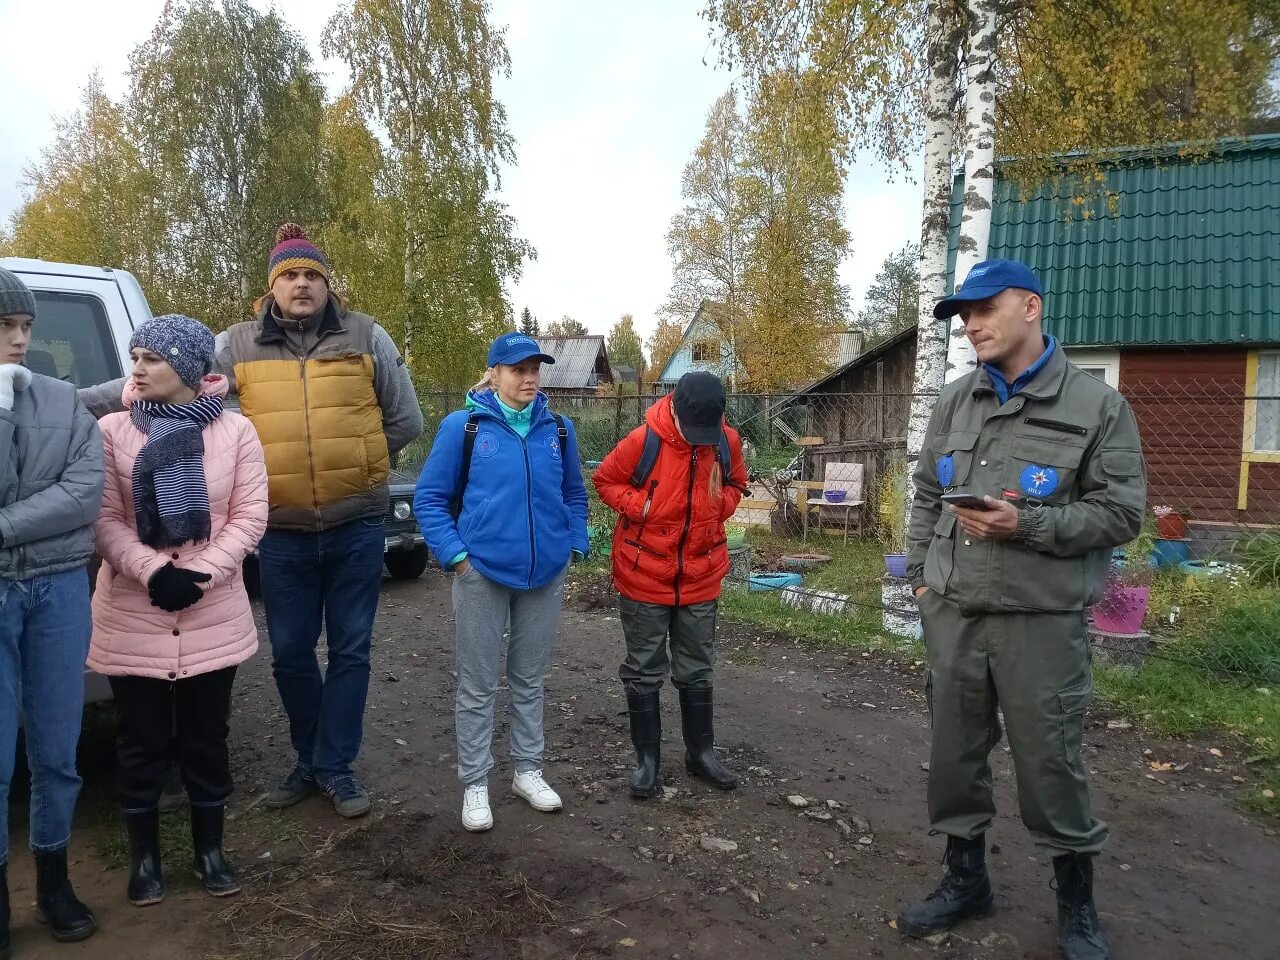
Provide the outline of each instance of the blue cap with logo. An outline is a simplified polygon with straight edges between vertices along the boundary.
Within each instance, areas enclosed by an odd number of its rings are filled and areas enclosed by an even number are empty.
[[[487,360],[488,366],[517,364],[534,357],[544,363],[553,364],[557,361],[553,357],[543,352],[541,347],[533,338],[518,332],[501,335],[493,341],[489,349]]]
[[[978,263],[970,271],[959,288],[950,296],[938,302],[933,311],[935,319],[946,319],[958,313],[964,304],[990,298],[1010,288],[1023,289],[1043,297],[1043,288],[1036,274],[1026,265],[1016,260],[1000,259],[989,259]]]

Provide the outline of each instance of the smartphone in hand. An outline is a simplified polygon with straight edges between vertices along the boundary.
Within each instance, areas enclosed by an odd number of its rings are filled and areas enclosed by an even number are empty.
[[[986,511],[991,509],[983,498],[972,493],[961,491],[942,494],[941,498],[943,502],[968,509]]]

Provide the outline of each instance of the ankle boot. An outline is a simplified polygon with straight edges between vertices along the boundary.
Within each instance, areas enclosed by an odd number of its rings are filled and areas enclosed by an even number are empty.
[[[1109,953],[1100,929],[1100,922],[1093,899],[1093,856],[1086,854],[1067,854],[1053,858],[1058,914],[1058,942],[1063,960],[1107,960]]]
[[[925,937],[947,930],[963,919],[990,916],[994,911],[994,900],[985,862],[985,838],[981,835],[971,840],[949,837],[943,860],[947,867],[947,872],[936,889],[922,901],[904,908],[897,917],[899,930],[911,937]]]
[[[225,805],[205,806],[191,804],[191,824],[195,861],[196,876],[203,884],[207,892],[214,896],[229,896],[240,892],[241,885],[234,871],[225,858],[222,847]]]
[[[637,755],[637,764],[630,776],[629,787],[632,795],[639,798],[649,798],[659,795],[662,791],[660,779],[660,744],[661,734],[660,701],[658,692],[639,694],[628,691],[627,698],[632,742]]]
[[[159,832],[159,809],[143,812],[126,812],[124,816],[131,849],[131,863],[127,891],[129,902],[136,906],[145,906],[161,903],[165,894],[162,874]]]
[[[7,863],[2,863],[0,867],[0,960],[9,960],[10,954],[10,916],[9,899],[7,883]]]
[[[66,847],[54,852],[38,852],[34,853],[37,876],[37,918],[40,923],[47,924],[54,939],[64,943],[86,939],[98,930],[95,915],[77,897],[68,876],[67,851]]]
[[[713,689],[709,687],[680,689],[683,736],[687,749],[685,761],[687,771],[722,790],[731,790],[737,786],[737,778],[720,761],[714,751],[713,716]]]

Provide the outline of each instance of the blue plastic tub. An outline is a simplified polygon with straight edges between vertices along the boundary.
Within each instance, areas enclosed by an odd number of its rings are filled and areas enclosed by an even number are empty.
[[[758,574],[751,576],[749,590],[754,591],[764,591],[777,590],[789,587],[799,586],[803,583],[801,575],[793,573],[781,573],[777,574]]]
[[[1152,557],[1156,566],[1162,567],[1167,566],[1176,566],[1189,561],[1189,540],[1156,540]]]

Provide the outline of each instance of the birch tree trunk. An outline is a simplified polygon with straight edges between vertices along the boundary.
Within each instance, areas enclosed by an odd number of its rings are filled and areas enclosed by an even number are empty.
[[[935,320],[932,311],[935,302],[946,295],[948,234],[952,189],[952,161],[955,131],[954,111],[957,96],[958,46],[964,34],[963,24],[956,21],[949,0],[935,0],[929,7],[927,29],[930,78],[926,107],[925,150],[919,272],[918,329],[913,391],[908,422],[906,458],[907,471],[905,524],[909,526],[911,505],[916,491],[912,476],[921,451],[929,419],[945,379],[948,322]]]
[[[968,26],[965,93],[964,150],[965,188],[955,268],[955,286],[959,287],[972,268],[987,257],[991,224],[994,172],[995,111],[996,93],[994,72],[996,48],[997,0],[968,0]],[[976,355],[964,332],[963,322],[958,315],[951,319],[945,382],[951,382],[969,373],[977,365]]]

